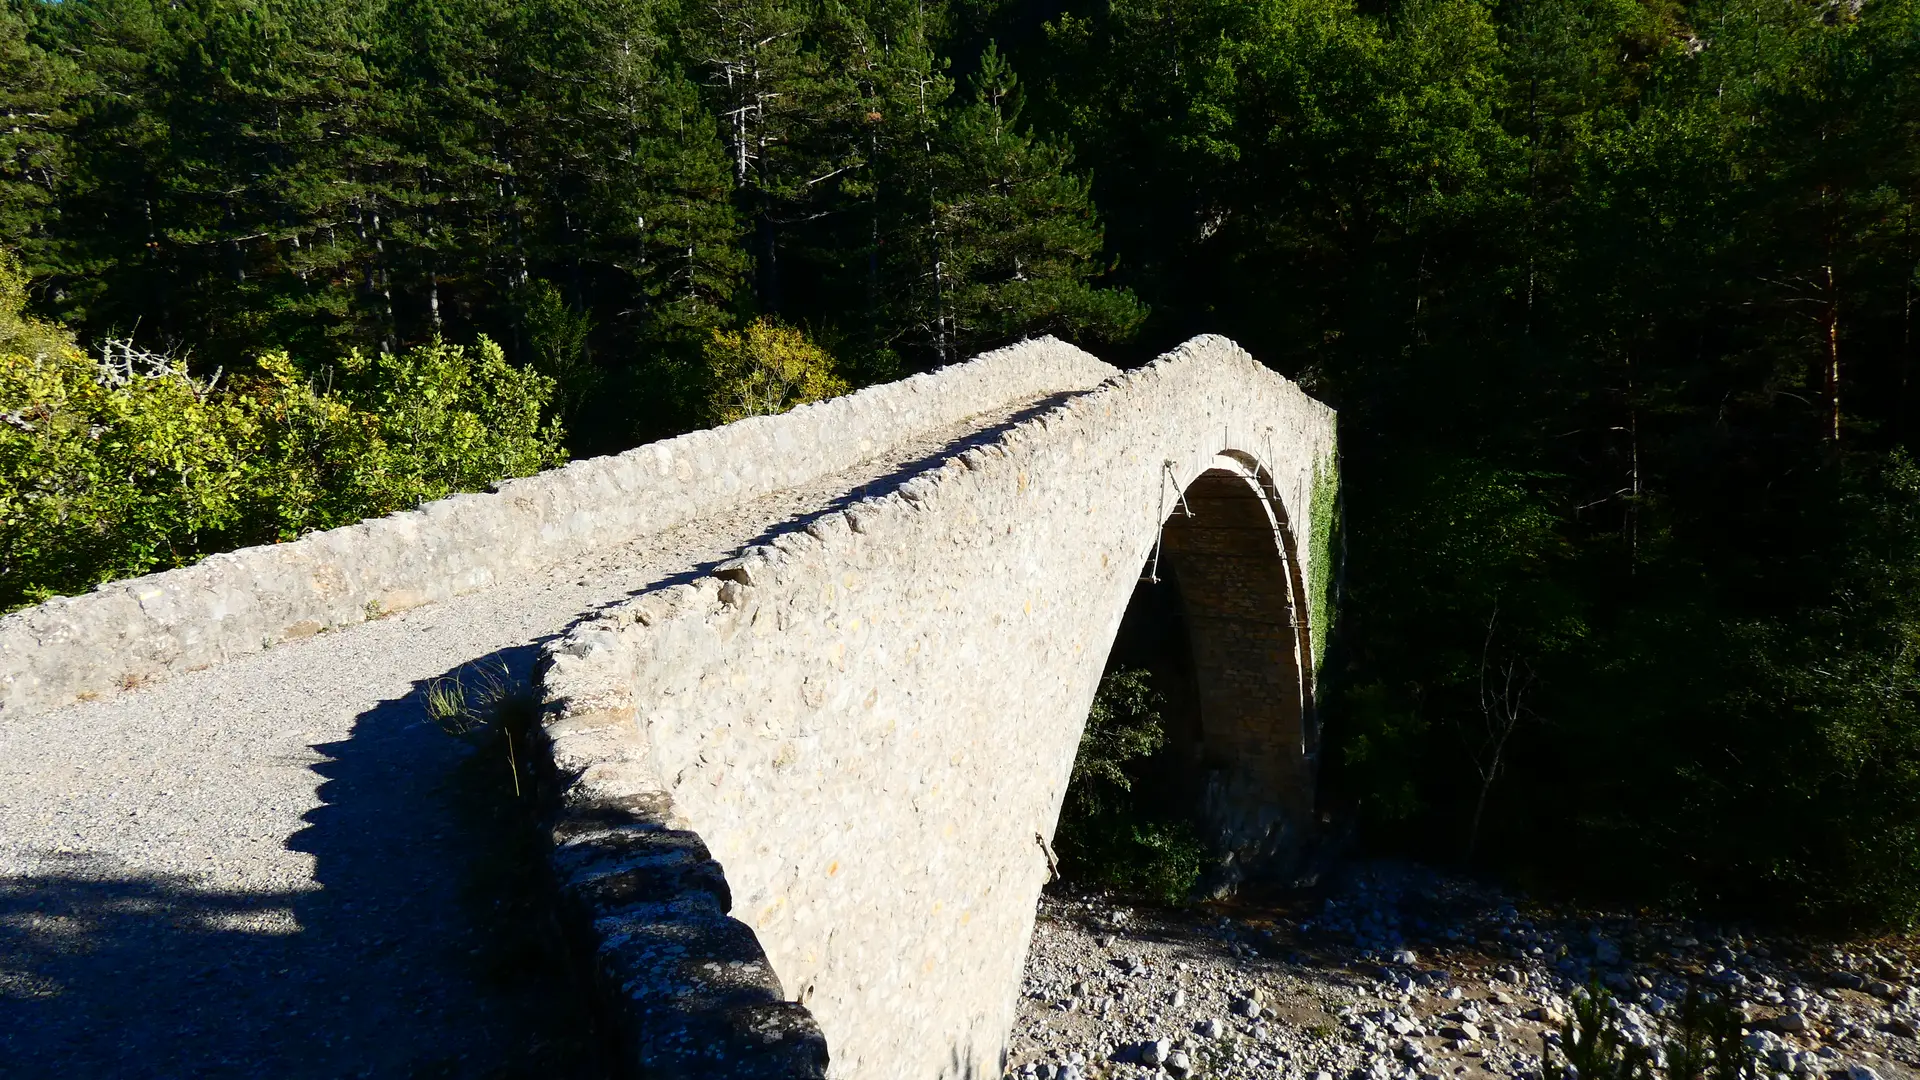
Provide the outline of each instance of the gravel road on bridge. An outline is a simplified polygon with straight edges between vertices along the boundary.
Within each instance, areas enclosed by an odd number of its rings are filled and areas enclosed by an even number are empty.
[[[479,593],[285,645],[144,689],[0,723],[0,1076],[237,1077],[551,1076],[580,1030],[564,988],[486,975],[489,941],[466,884],[490,843],[449,792],[469,748],[428,722],[420,701],[427,682],[487,662],[525,679],[539,644],[588,612],[653,587],[690,577],[746,545],[863,495],[879,493],[1060,398],[1008,407],[895,448],[855,469]]]

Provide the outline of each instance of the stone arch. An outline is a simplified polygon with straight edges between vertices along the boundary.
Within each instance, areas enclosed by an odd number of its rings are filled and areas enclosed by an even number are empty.
[[[1313,816],[1316,727],[1314,720],[1310,616],[1293,529],[1271,472],[1251,452],[1229,449],[1216,454],[1206,469],[1188,483],[1165,521],[1147,573],[1172,579],[1177,587],[1198,708],[1195,754],[1203,789],[1197,816],[1223,862],[1214,884],[1227,886],[1252,874],[1286,872],[1299,855]]]
[[[679,1016],[725,1014],[739,1039],[812,1047],[769,1016],[816,1020],[829,1076],[851,1080],[926,1080],[998,1075],[1038,899],[1054,863],[1050,847],[1089,707],[1140,573],[1160,544],[1163,570],[1184,583],[1190,627],[1209,623],[1196,654],[1218,699],[1204,724],[1221,770],[1212,812],[1237,868],[1281,860],[1303,840],[1312,802],[1311,582],[1326,578],[1319,546],[1294,540],[1323,534],[1334,447],[1334,413],[1221,337],[1203,337],[932,463],[886,492],[822,514],[700,577],[644,594],[577,627],[546,650],[545,727],[562,790],[554,866],[632,1031],[657,1033],[636,1054],[664,1075],[723,1075]]]

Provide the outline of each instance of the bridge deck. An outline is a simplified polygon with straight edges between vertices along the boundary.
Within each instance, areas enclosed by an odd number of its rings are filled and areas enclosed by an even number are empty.
[[[288,644],[154,686],[0,723],[0,1075],[319,1076],[503,1075],[501,1065],[551,1062],[542,1040],[568,1037],[567,1005],[545,988],[484,975],[488,943],[461,893],[489,839],[451,804],[449,783],[468,750],[427,722],[418,691],[428,681],[488,660],[525,679],[539,643],[591,610],[702,572],[745,545],[839,503],[898,483],[1053,398],[1004,408],[897,446],[850,470],[483,592]]]

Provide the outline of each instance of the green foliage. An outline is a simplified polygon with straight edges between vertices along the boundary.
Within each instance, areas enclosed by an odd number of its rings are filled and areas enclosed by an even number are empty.
[[[1062,875],[1071,881],[1106,886],[1171,905],[1187,902],[1209,861],[1209,851],[1189,821],[1172,816],[1152,817],[1132,808],[1109,810],[1089,819],[1063,820],[1056,838],[1062,861]]]
[[[430,681],[423,691],[423,703],[429,719],[449,735],[464,736],[474,730],[483,721],[467,706],[465,688],[457,678],[441,677]]]
[[[1667,1039],[1661,1055],[1625,1040],[1618,1024],[1616,1006],[1610,994],[1596,982],[1571,996],[1572,1013],[1551,1036],[1543,1037],[1543,1075],[1614,1080],[1652,1080],[1662,1071],[1666,1080],[1744,1080],[1757,1072],[1753,1053],[1744,1043],[1743,1016],[1729,1003],[1690,992],[1667,1027]]]
[[[111,365],[95,363],[50,325],[18,318],[18,277],[7,264],[0,268],[16,285],[0,319],[0,557],[0,609],[10,609],[56,593],[80,591],[98,582],[184,562],[242,514],[250,463],[238,453],[228,433],[248,426],[249,418],[207,381],[191,378],[166,358],[119,352]]]
[[[28,302],[29,278],[17,259],[4,248],[0,248],[0,351],[32,357],[50,356],[75,352],[75,346],[71,335],[58,325],[29,316],[26,311]]]
[[[1653,1055],[1649,1049],[1626,1042],[1616,1023],[1611,996],[1596,982],[1583,993],[1576,991],[1571,998],[1572,1015],[1563,1021],[1557,1042],[1543,1038],[1543,1075],[1553,1075],[1557,1057],[1561,1074],[1596,1080],[1652,1080]]]
[[[590,341],[593,324],[589,314],[573,309],[551,283],[535,280],[523,287],[520,313],[527,337],[527,351],[532,368],[555,381],[554,410],[563,417],[577,417],[597,390],[606,382],[604,374],[592,363]]]
[[[1148,671],[1122,669],[1105,673],[1092,704],[1078,749],[1069,789],[1073,794],[1068,803],[1077,816],[1091,815],[1110,803],[1115,793],[1130,792],[1134,785],[1124,766],[1158,752],[1167,743],[1161,715],[1165,700],[1152,688]]]
[[[1337,616],[1335,586],[1337,571],[1336,561],[1341,555],[1335,543],[1341,528],[1341,510],[1339,464],[1337,456],[1315,464],[1308,511],[1307,556],[1311,579],[1306,581],[1311,657],[1316,685],[1325,660],[1328,643],[1334,632]]]
[[[948,22],[943,5],[805,5],[786,0],[407,0],[403,3],[197,0],[12,0],[0,10],[0,60],[19,73],[0,93],[0,238],[25,254],[46,305],[90,341],[115,336],[152,351],[190,344],[198,360],[239,372],[274,349],[305,359],[491,336],[514,363],[555,377],[558,409],[583,447],[612,451],[707,420],[706,341],[761,314],[815,329],[863,379],[962,359],[980,349],[1048,331],[1101,342],[1130,336],[1144,311],[1128,293],[1093,283],[1112,267],[1084,177],[1072,174],[1065,140],[1039,138],[1021,126],[1011,68],[990,48],[964,101],[945,72]]]
[[[1458,852],[1483,792],[1490,800],[1483,858],[1531,881],[1843,923],[1906,922],[1920,914],[1920,856],[1911,827],[1912,694],[1905,578],[1915,556],[1894,540],[1911,500],[1893,480],[1916,438],[1914,300],[1916,296],[1920,25],[1908,0],[1828,12],[1740,0],[1701,3],[1415,0],[1380,6],[1333,0],[1116,0],[1067,3],[1041,33],[1000,39],[1039,91],[1027,112],[1043,133],[1072,137],[1120,268],[1110,279],[1152,306],[1142,337],[1158,346],[1200,327],[1227,333],[1340,408],[1347,562],[1338,671],[1326,683],[1327,806],[1370,822],[1375,843],[1429,856]],[[1475,758],[1485,670],[1529,672],[1525,715],[1499,782],[1483,790]]]
[[[1788,610],[1731,619],[1712,643],[1717,669],[1712,689],[1695,702],[1700,714],[1683,744],[1691,753],[1675,766],[1675,835],[1662,837],[1657,849],[1663,858],[1700,857],[1715,876],[1714,898],[1746,889],[1793,897],[1792,913],[1835,925],[1909,921],[1920,915],[1920,885],[1913,874],[1920,852],[1920,592],[1920,469],[1898,451],[1883,460],[1851,463],[1797,492],[1804,505],[1783,523],[1801,550],[1790,555],[1797,596]],[[1685,834],[1707,839],[1712,847],[1696,855]]]
[[[1677,1022],[1669,1032],[1665,1048],[1667,1080],[1741,1080],[1756,1073],[1758,1064],[1753,1050],[1745,1044],[1745,1017],[1730,1002],[1690,991],[1679,1005]]]
[[[564,459],[558,425],[540,421],[554,384],[547,377],[507,365],[498,346],[483,337],[474,349],[433,341],[397,355],[352,353],[309,377],[281,352],[260,357],[256,374],[235,381],[236,404],[251,418],[268,461],[248,481],[259,497],[242,528],[259,539],[284,539],[415,506],[460,491],[481,490],[501,478],[528,475]]]
[[[11,261],[0,261],[0,554],[0,608],[11,608],[109,580],[187,564],[204,555],[353,522],[540,469],[562,460],[558,426],[540,421],[552,382],[506,365],[498,348],[484,339],[472,350],[433,341],[398,356],[350,354],[335,367],[309,375],[280,352],[261,357],[253,371],[237,378],[195,377],[173,358],[141,352],[124,343],[108,343],[102,361],[91,360],[58,327],[20,316],[23,279]]]
[[[916,340],[943,361],[964,359],[985,344],[1043,331],[1089,342],[1125,341],[1137,330],[1146,313],[1129,292],[1088,284],[1098,271],[1103,239],[1089,196],[1089,183],[1069,172],[1071,156],[1065,145],[1035,138],[1020,122],[1021,103],[1017,81],[1008,62],[990,44],[972,81],[972,101],[952,109],[923,163],[907,164],[911,198],[925,201],[924,214],[910,214],[906,220],[915,226],[896,248],[892,270],[902,288],[895,315],[904,340]]]
[[[751,416],[777,415],[801,404],[823,400],[846,393],[849,385],[835,373],[834,359],[796,328],[783,326],[763,316],[739,331],[716,331],[708,344],[707,357],[713,383],[711,411],[714,422],[725,423]]]
[[[71,148],[67,138],[74,119],[69,103],[81,84],[72,61],[37,45],[28,33],[37,11],[32,5],[0,4],[0,69],[8,73],[0,88],[0,244],[10,248],[37,250],[50,241],[48,225],[57,213],[58,191],[68,172]]]
[[[1089,714],[1077,754],[1056,837],[1065,877],[1079,882],[1101,884],[1145,895],[1169,904],[1185,900],[1206,864],[1207,850],[1185,815],[1167,812],[1135,787],[1141,770],[1167,743],[1161,715],[1165,702],[1145,671],[1121,669],[1104,674]]]

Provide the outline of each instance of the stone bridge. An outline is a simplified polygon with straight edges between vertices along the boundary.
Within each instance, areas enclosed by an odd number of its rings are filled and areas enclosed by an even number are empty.
[[[0,1048],[0,1071],[232,1076],[238,1060],[274,1075],[403,1075],[421,1047],[483,1056],[514,1013],[464,1005],[433,939],[450,933],[446,883],[460,857],[443,838],[421,702],[426,687],[484,660],[538,684],[551,783],[554,879],[623,1065],[653,1076],[997,1077],[1054,832],[1085,717],[1130,599],[1143,577],[1173,583],[1189,647],[1198,718],[1190,748],[1205,785],[1198,816],[1220,853],[1220,881],[1288,869],[1313,826],[1314,668],[1324,646],[1336,488],[1334,414],[1221,338],[1203,336],[1128,374],[1053,339],[1026,342],[928,375],[563,468],[421,509],[55,600],[0,620],[0,991],[37,986]],[[126,925],[116,958],[89,960],[68,948],[77,926]],[[227,997],[281,1010],[258,1024]],[[89,913],[50,916],[55,892]],[[352,994],[308,990],[349,980]]]
[[[1089,707],[1129,600],[1144,573],[1176,581],[1193,654],[1207,782],[1202,818],[1231,874],[1281,868],[1299,855],[1313,815],[1313,668],[1325,614],[1334,483],[1334,415],[1222,338],[1200,338],[1133,374],[1110,373],[1017,423],[983,434],[891,493],[819,510],[698,579],[647,594],[585,622],[548,647],[544,686],[552,757],[567,785],[555,859],[564,884],[593,927],[603,975],[628,1014],[639,1057],[665,1071],[715,1075],[714,1047],[784,1043],[774,1075],[811,1075],[828,1056],[835,1078],[998,1077],[1039,892],[1051,875],[1050,844]]]

